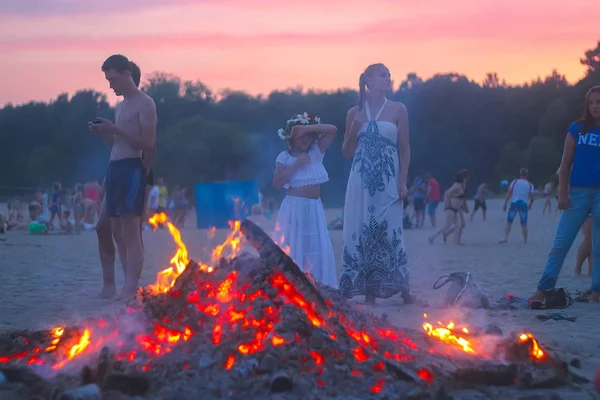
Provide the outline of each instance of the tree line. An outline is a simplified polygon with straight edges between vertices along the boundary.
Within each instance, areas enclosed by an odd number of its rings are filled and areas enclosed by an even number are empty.
[[[495,73],[489,73],[483,82],[475,82],[458,73],[439,74],[425,80],[414,73],[407,74],[389,99],[403,102],[409,110],[412,159],[410,175],[427,170],[445,187],[450,183],[458,169],[469,168],[474,183],[485,181],[494,189],[502,179],[512,179],[521,167],[528,167],[534,184],[540,185],[552,178],[559,164],[566,129],[571,122],[580,117],[586,91],[592,86],[600,84],[600,40],[596,47],[586,51],[580,61],[586,68],[586,75],[578,82],[571,84],[558,72],[522,85],[508,85]],[[216,94],[200,81],[184,81],[169,73],[157,72],[147,75],[142,89],[156,101],[158,116],[156,174],[172,184],[189,185],[202,181],[258,179],[264,194],[274,193],[270,184],[276,156],[284,148],[276,133],[290,116],[299,112],[308,111],[321,116],[323,122],[335,124],[339,129],[339,134],[324,160],[331,180],[323,189],[324,202],[332,207],[342,204],[351,161],[345,159],[341,152],[346,112],[357,102],[357,92],[353,90],[322,92],[297,88],[256,96],[231,89]],[[102,140],[88,131],[86,124],[96,116],[112,118],[114,112],[102,93],[83,89],[70,97],[63,93],[51,102],[33,102],[16,106],[9,104],[0,110],[0,141],[3,150],[0,159],[0,187],[49,186],[56,180],[67,187],[92,177],[103,179],[109,152]]]

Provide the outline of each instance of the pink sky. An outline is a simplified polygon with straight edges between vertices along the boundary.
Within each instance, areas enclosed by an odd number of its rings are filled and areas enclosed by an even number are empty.
[[[60,93],[90,88],[105,92],[108,88],[100,69],[103,60],[112,53],[122,53],[140,65],[144,76],[156,70],[172,73],[184,79],[200,80],[216,91],[227,87],[255,94],[299,86],[324,90],[355,86],[364,67],[377,61],[387,64],[398,84],[411,71],[425,78],[437,73],[458,72],[480,82],[487,72],[496,72],[509,83],[520,83],[548,75],[555,68],[573,83],[585,73],[578,59],[600,39],[600,1],[577,0],[219,0],[4,0],[0,4],[0,104],[53,99]]]

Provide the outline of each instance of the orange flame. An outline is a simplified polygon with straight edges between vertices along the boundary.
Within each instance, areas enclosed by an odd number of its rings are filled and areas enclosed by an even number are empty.
[[[444,327],[442,323],[438,322],[440,326],[434,328],[432,324],[428,323],[423,323],[423,328],[429,336],[436,338],[446,343],[454,345],[462,349],[466,353],[476,354],[471,346],[471,342],[463,337],[455,335],[455,326],[454,322],[451,322]],[[465,333],[468,333],[468,329],[464,328],[462,331]]]
[[[241,223],[240,221],[229,221],[229,225],[232,230],[224,242],[220,245],[215,248],[212,253],[212,260],[213,264],[218,262],[221,258],[226,247],[229,246],[231,250],[230,258],[237,255],[239,250],[239,246],[241,241],[241,235],[240,231]]]
[[[159,224],[163,224],[168,221],[168,216],[164,213],[157,213],[148,219],[148,222],[153,228],[155,232]]]
[[[524,333],[519,336],[519,340],[522,342],[531,342],[531,347],[530,354],[532,359],[539,360],[545,359],[546,355],[540,347],[538,342],[535,338],[531,333]]]
[[[90,344],[90,340],[91,332],[86,328],[83,333],[78,342],[69,349],[67,353],[67,358],[56,364],[51,367],[54,371],[63,367],[72,359],[83,352]]]
[[[166,293],[172,288],[178,276],[180,276],[186,268],[190,261],[188,257],[188,253],[187,248],[181,237],[180,231],[172,224],[168,220],[168,216],[162,212],[153,216],[147,221],[156,229],[159,223],[166,223],[170,233],[178,248],[175,254],[170,261],[171,267],[164,269],[157,274],[157,282],[147,287],[154,293]],[[229,256],[234,257],[239,253],[241,240],[242,236],[240,230],[241,225],[240,221],[230,221],[229,224],[232,230],[224,242],[213,250],[212,257],[212,264],[217,263],[223,255],[225,249],[230,248]],[[203,263],[199,263],[200,269],[208,273],[213,272],[214,268]],[[215,231],[211,229],[213,235]]]
[[[56,327],[51,333],[52,338],[51,344],[50,346],[46,348],[46,352],[50,352],[55,350],[61,338],[64,333],[64,328],[62,327]]]

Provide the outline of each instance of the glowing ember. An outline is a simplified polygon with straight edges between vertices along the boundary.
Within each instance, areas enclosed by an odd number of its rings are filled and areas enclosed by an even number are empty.
[[[474,353],[476,352],[472,349],[470,341],[463,337],[455,335],[455,326],[454,322],[450,322],[445,326],[440,322],[438,321],[439,327],[433,327],[433,325],[429,323],[424,323],[423,328],[429,336],[433,337],[441,341],[449,344],[454,345],[460,348],[466,353],[476,354]],[[468,333],[468,329],[465,328],[461,331],[464,333]]]
[[[524,333],[519,336],[519,340],[524,343],[526,342],[530,342],[531,346],[530,352],[530,356],[535,360],[540,360],[545,359],[546,355],[540,347],[538,342],[532,334],[528,333]]]
[[[373,393],[380,393],[382,390],[383,386],[385,382],[382,380],[378,380],[376,384],[370,388],[370,391]]]
[[[434,374],[429,369],[423,368],[422,367],[417,373],[419,377],[420,378],[429,384],[431,384],[433,382],[434,378]]]
[[[226,361],[225,366],[226,369],[229,370],[232,368],[236,361],[235,357],[233,355],[229,355]]]
[[[280,346],[284,344],[285,344],[285,342],[284,338],[280,337],[276,335],[272,338],[271,342],[273,345],[274,346]]]

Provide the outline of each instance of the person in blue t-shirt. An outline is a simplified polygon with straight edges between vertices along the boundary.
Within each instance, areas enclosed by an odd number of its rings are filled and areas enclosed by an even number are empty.
[[[558,208],[562,210],[553,244],[547,259],[546,266],[538,285],[536,293],[530,300],[540,302],[545,300],[544,291],[555,288],[557,280],[565,258],[573,243],[582,225],[588,216],[592,214],[592,256],[593,264],[592,281],[590,302],[600,302],[600,86],[595,86],[588,91],[582,119],[572,124],[569,128],[565,141],[561,164],[558,173],[559,177],[558,196]]]

